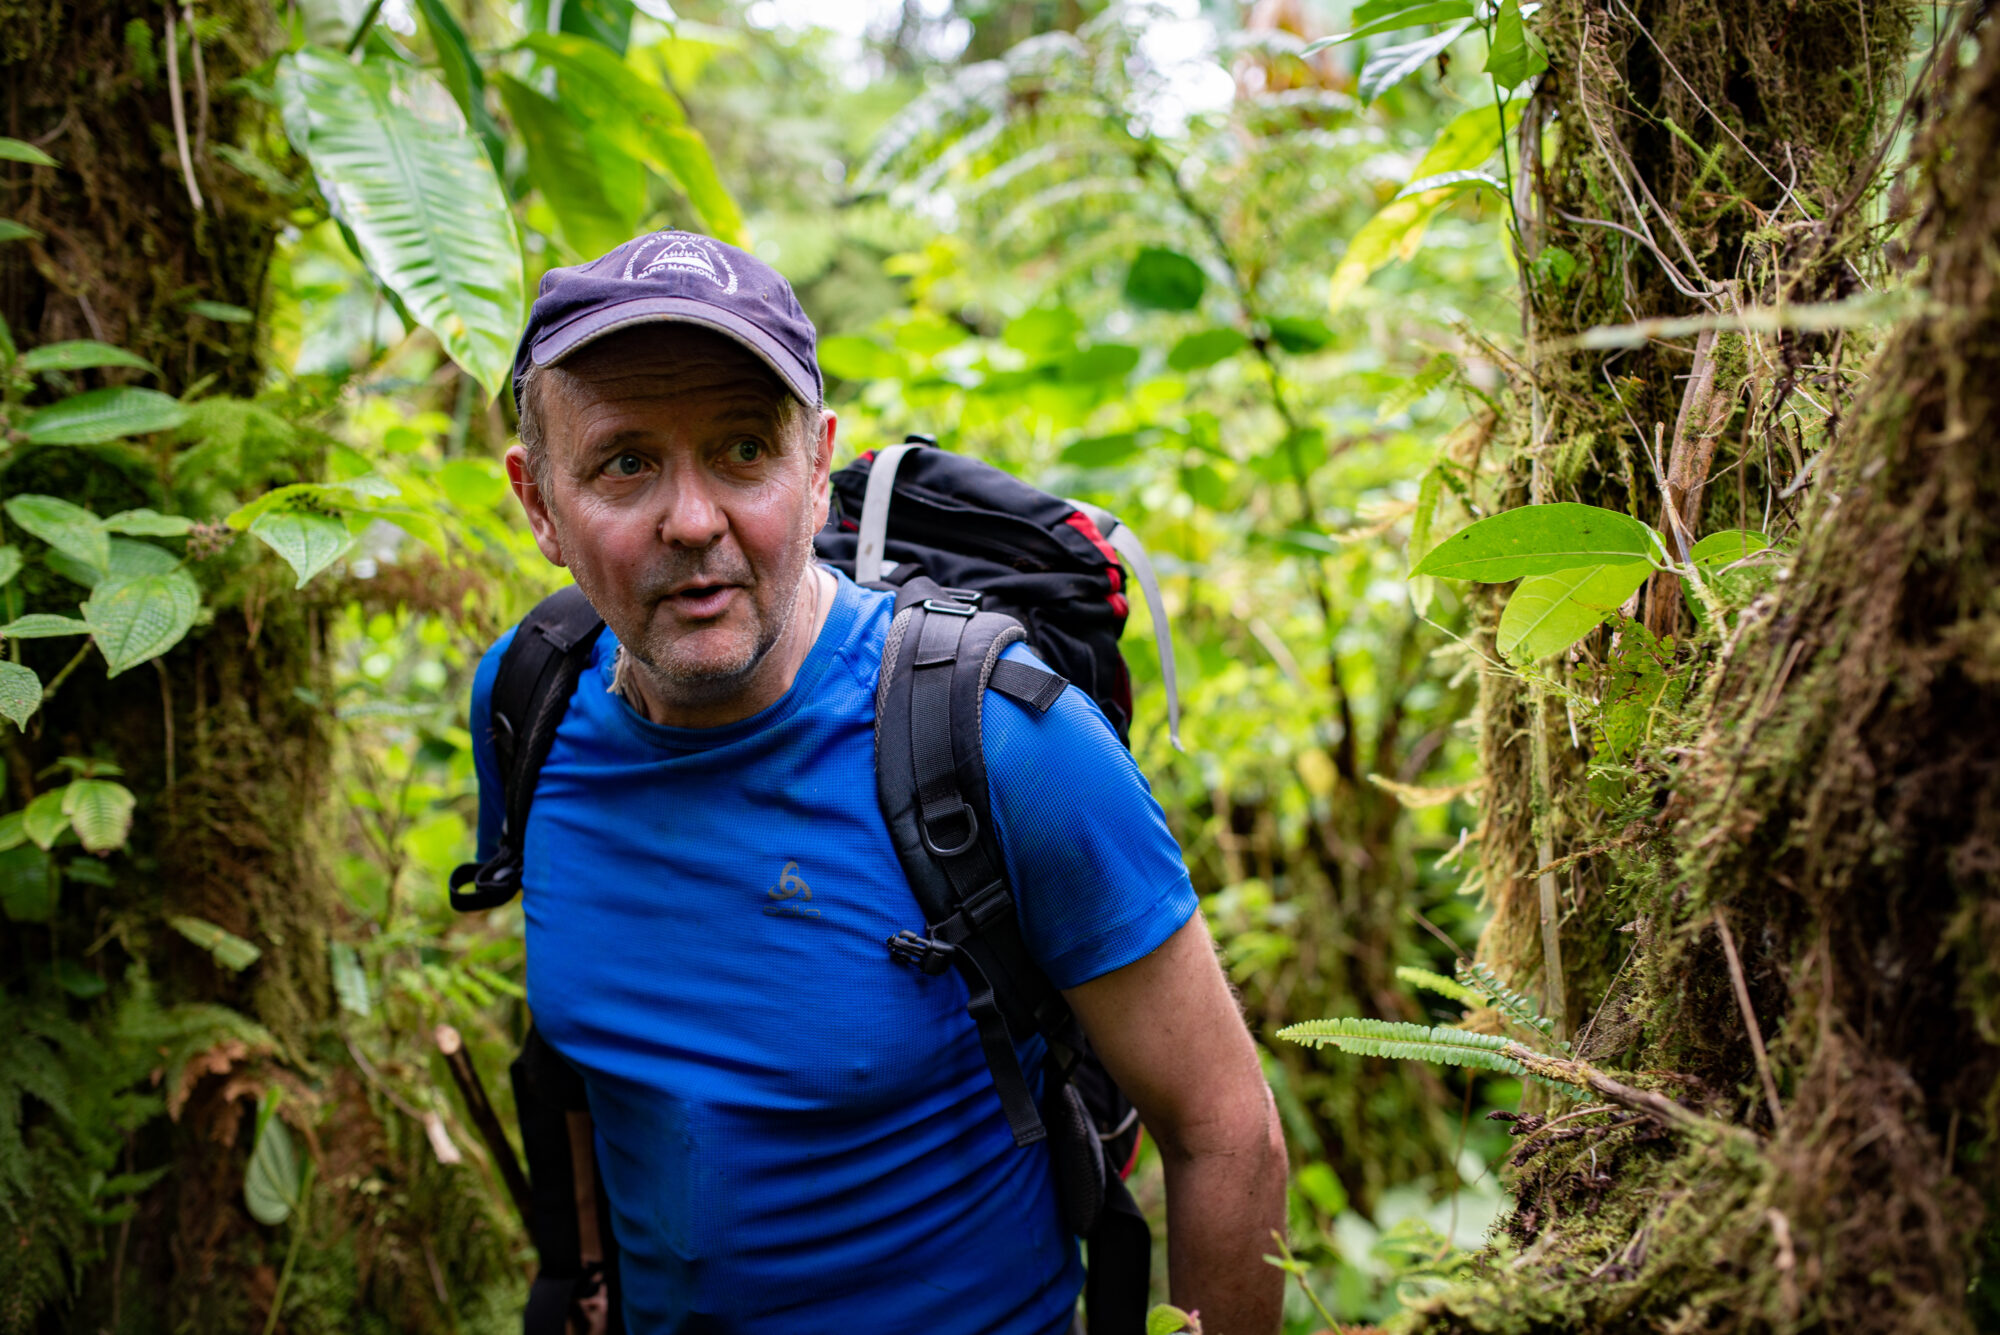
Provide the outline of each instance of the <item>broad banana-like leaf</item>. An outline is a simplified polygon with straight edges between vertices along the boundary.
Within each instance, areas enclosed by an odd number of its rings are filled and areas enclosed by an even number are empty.
[[[534,34],[523,43],[559,73],[561,101],[595,132],[676,182],[712,235],[731,244],[744,245],[743,222],[735,201],[721,181],[703,137],[687,124],[683,107],[669,90],[644,77],[603,45],[570,34]]]
[[[630,239],[637,232],[644,205],[644,171],[637,159],[577,123],[567,107],[502,72],[493,79],[509,116],[526,146],[528,175],[555,216],[564,244],[582,260],[591,260]]]
[[[491,164],[455,103],[431,75],[372,57],[357,66],[327,49],[307,47],[281,60],[278,79],[287,133],[312,165],[328,203],[353,236],[368,267],[416,319],[436,333],[449,355],[495,395],[510,374],[514,343],[526,314],[520,243],[506,196]]]

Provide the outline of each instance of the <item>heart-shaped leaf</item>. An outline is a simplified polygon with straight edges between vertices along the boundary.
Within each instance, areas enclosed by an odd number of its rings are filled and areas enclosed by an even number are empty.
[[[64,811],[66,786],[37,795],[23,810],[23,828],[30,841],[43,850],[49,850],[71,823]]]
[[[82,610],[106,659],[110,677],[168,651],[188,632],[200,608],[200,587],[184,570],[100,584]]]
[[[27,720],[40,708],[43,692],[41,682],[34,672],[23,665],[0,659],[0,716],[6,717],[18,727],[25,727]]]
[[[129,834],[136,802],[134,795],[121,784],[101,779],[77,779],[66,787],[62,808],[84,849],[94,853],[104,853],[123,846]]]
[[[266,1225],[282,1224],[300,1204],[302,1172],[289,1132],[281,1120],[274,1115],[263,1119],[244,1178],[244,1197],[246,1206],[253,1218]]]
[[[1575,503],[1522,506],[1478,521],[1441,542],[1420,561],[1412,573],[1491,583],[1576,569],[1652,560],[1660,551],[1658,536],[1650,527],[1624,513]]]
[[[22,354],[19,364],[24,371],[36,373],[52,370],[66,371],[104,367],[132,368],[157,373],[157,369],[153,364],[123,348],[92,340],[75,340],[44,345]]]
[[[57,445],[91,444],[180,427],[188,418],[188,410],[178,400],[156,391],[133,387],[94,390],[67,398],[31,414],[22,425],[30,443]]]
[[[0,638],[27,639],[48,638],[91,633],[92,628],[89,622],[76,618],[46,613],[35,613],[26,615],[4,625],[0,625]]]
[[[1552,574],[1524,578],[1510,597],[1498,625],[1496,645],[1503,656],[1516,663],[1532,662],[1566,649],[1610,616],[1643,584],[1654,567],[1643,561],[1575,568]]]
[[[161,514],[149,508],[141,508],[115,513],[102,521],[106,531],[140,537],[160,537],[183,536],[193,528],[193,520],[185,516]]]
[[[36,494],[24,494],[7,499],[4,506],[6,514],[20,527],[57,550],[100,571],[110,565],[110,541],[101,521],[94,513],[61,498]]]
[[[196,945],[210,952],[217,962],[232,971],[239,972],[253,964],[262,954],[257,946],[205,919],[183,915],[168,915],[167,922],[178,932]]]
[[[265,543],[288,563],[297,575],[296,588],[303,588],[311,578],[331,564],[352,547],[355,539],[340,520],[311,512],[295,510],[276,510],[264,514],[252,523],[249,531]]]

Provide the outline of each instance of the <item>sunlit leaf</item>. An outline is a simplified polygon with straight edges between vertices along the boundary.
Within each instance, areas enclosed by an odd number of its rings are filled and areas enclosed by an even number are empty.
[[[1653,569],[1651,562],[1643,561],[1580,567],[1524,578],[1509,598],[1497,629],[1496,646],[1503,657],[1515,662],[1533,662],[1567,648],[1609,617],[1644,584]]]
[[[54,167],[58,165],[57,161],[40,148],[21,140],[8,137],[0,137],[0,160],[17,161],[32,165]]]
[[[303,588],[310,579],[345,554],[356,541],[343,522],[336,518],[299,510],[275,510],[261,516],[250,525],[249,532],[263,541],[292,567],[297,577],[296,588]]]
[[[309,161],[339,219],[349,229],[372,273],[393,292],[412,315],[437,334],[449,354],[495,396],[510,377],[514,344],[526,315],[521,258],[511,210],[493,167],[444,89],[427,75],[372,56],[357,67],[333,51],[308,47],[282,59],[277,79],[288,133]]]
[[[354,945],[341,941],[329,942],[330,970],[337,1000],[343,1010],[365,1019],[372,1009],[367,976]]]
[[[384,504],[400,497],[400,488],[380,475],[370,474],[340,482],[293,484],[270,491],[225,516],[224,523],[235,531],[247,531],[258,517],[275,510],[302,509],[336,513],[380,510]]]
[[[1410,42],[1383,47],[1371,52],[1359,75],[1357,93],[1363,103],[1371,102],[1424,67],[1472,27],[1474,21],[1469,16],[1449,25],[1438,32]]]
[[[182,915],[168,915],[166,921],[180,934],[199,947],[210,952],[218,963],[234,972],[240,972],[261,957],[261,948],[209,921],[198,917]]]
[[[1140,359],[1139,348],[1121,344],[1093,344],[1060,361],[1062,379],[1080,383],[1121,378],[1129,374],[1137,365]]]
[[[122,785],[105,779],[80,778],[67,785],[62,808],[83,847],[92,853],[104,853],[123,846],[129,834],[136,800],[133,794]]]
[[[504,141],[486,106],[483,72],[464,31],[443,0],[415,0],[430,33],[444,81],[497,171],[504,170]]]
[[[1582,568],[1652,560],[1660,551],[1658,535],[1649,526],[1621,512],[1575,503],[1522,506],[1478,521],[1441,542],[1417,566],[1412,573],[1483,582],[1500,582]]]
[[[1170,368],[1177,371],[1189,371],[1216,364],[1248,346],[1248,339],[1239,331],[1227,328],[1216,328],[1191,334],[1179,340],[1170,351],[1167,361]]]
[[[200,588],[186,571],[177,570],[170,573],[147,575],[123,581],[105,581],[81,608],[107,661],[108,675],[115,676],[133,666],[163,654],[177,644],[193,624],[200,607]]]
[[[1355,14],[1356,27],[1347,32],[1308,44],[1302,51],[1301,55],[1309,55],[1328,47],[1364,38],[1430,24],[1469,18],[1474,14],[1473,0],[1428,0],[1413,6],[1392,11],[1371,20],[1364,20],[1365,6]]]
[[[94,444],[130,436],[174,429],[187,421],[187,409],[173,397],[151,390],[129,386],[93,390],[58,401],[29,415],[21,425],[30,443],[56,445]]]
[[[60,551],[52,551],[45,556],[45,563],[58,573],[91,590],[106,582],[113,583],[145,575],[167,574],[182,563],[173,553],[153,543],[116,536],[109,538],[109,566],[99,567],[78,560]]]
[[[43,850],[48,850],[71,824],[64,808],[67,785],[38,795],[22,811],[22,829],[32,843]]]
[[[1073,347],[1082,327],[1082,320],[1075,312],[1065,307],[1046,307],[1029,311],[1009,322],[1002,334],[1003,342],[1031,356],[1048,356]]]
[[[43,693],[41,682],[32,670],[21,664],[0,660],[0,716],[6,717],[18,727],[23,727],[40,706]]]
[[[1128,272],[1124,290],[1126,298],[1134,304],[1146,308],[1165,311],[1191,311],[1198,303],[1205,289],[1206,277],[1199,265],[1183,254],[1162,248],[1148,247],[1139,251]]]
[[[1414,179],[1400,189],[1394,198],[1401,199],[1443,190],[1458,195],[1482,189],[1489,190],[1504,198],[1505,188],[1503,182],[1486,172],[1475,170],[1455,170]]]
[[[33,373],[55,370],[65,371],[103,367],[121,367],[158,372],[153,364],[123,348],[91,340],[75,340],[43,345],[21,355],[19,364],[23,370]]]
[[[1689,552],[1689,560],[1706,573],[1730,564],[1756,552],[1768,549],[1771,545],[1768,537],[1759,532],[1746,530],[1725,530],[1710,534],[1696,542]]]
[[[23,529],[56,549],[100,570],[108,567],[110,560],[110,538],[98,517],[88,510],[60,498],[36,494],[24,494],[7,499],[4,506],[7,516]]]
[[[113,514],[101,521],[108,532],[143,537],[183,536],[193,528],[193,521],[186,516],[161,514],[148,508],[138,508]]]

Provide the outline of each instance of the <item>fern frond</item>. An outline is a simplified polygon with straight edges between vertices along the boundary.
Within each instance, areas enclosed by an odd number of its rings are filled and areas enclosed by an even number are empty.
[[[1399,980],[1417,989],[1430,992],[1470,1007],[1478,1007],[1486,1004],[1482,994],[1462,983],[1422,968],[1411,966],[1400,966],[1394,971]]]
[[[1506,1050],[1519,1046],[1500,1036],[1473,1033],[1445,1026],[1432,1026],[1364,1018],[1341,1018],[1301,1022],[1278,1030],[1278,1037],[1314,1046],[1330,1045],[1359,1054],[1397,1059],[1433,1061],[1451,1065],[1490,1070],[1520,1076],[1526,1074],[1526,1068]]]
[[[1460,960],[1457,966],[1458,980],[1479,995],[1484,1004],[1489,1004],[1517,1025],[1553,1039],[1554,1021],[1540,1014],[1534,1002],[1505,983],[1485,963]],[[1570,1051],[1568,1043],[1557,1042],[1556,1046],[1564,1053]]]

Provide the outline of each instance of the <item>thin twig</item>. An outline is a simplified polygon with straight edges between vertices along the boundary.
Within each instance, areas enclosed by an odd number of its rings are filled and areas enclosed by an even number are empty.
[[[204,59],[196,25],[192,0],[188,0],[183,9],[183,16],[187,25],[195,86],[197,115],[194,148],[196,157],[204,154],[209,118],[209,102]]]
[[[166,45],[171,114],[180,163],[190,200],[197,214],[203,210],[204,204],[195,176],[189,141],[180,75],[177,39],[177,24],[173,6],[170,0],[166,5]]]
[[[1775,1128],[1782,1116],[1781,1102],[1734,939],[1722,910],[1718,906],[1714,911],[1714,919],[1725,954],[1736,999],[1747,1029],[1760,1078],[1764,1088]]]

